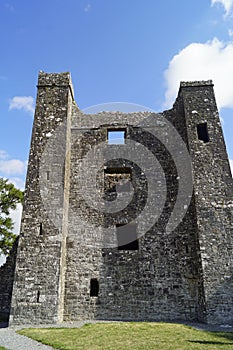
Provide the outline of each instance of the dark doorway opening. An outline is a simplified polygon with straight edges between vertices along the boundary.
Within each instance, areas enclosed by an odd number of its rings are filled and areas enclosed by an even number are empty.
[[[93,297],[97,297],[99,293],[99,283],[97,279],[96,278],[92,278],[90,281],[90,296]]]

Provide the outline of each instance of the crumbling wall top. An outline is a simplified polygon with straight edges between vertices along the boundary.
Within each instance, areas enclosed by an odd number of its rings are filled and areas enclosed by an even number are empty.
[[[186,87],[190,87],[205,86],[212,86],[214,85],[212,80],[203,80],[199,81],[181,81],[180,84],[180,88]]]
[[[54,73],[48,73],[41,71],[39,72],[38,83],[38,87],[52,86],[63,87],[69,87],[71,91],[74,100],[74,92],[72,83],[71,76],[70,72]]]

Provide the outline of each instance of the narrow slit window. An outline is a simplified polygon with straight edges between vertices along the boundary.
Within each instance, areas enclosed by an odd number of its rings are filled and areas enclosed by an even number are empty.
[[[117,235],[118,246],[118,250],[138,250],[139,248],[139,244],[137,234],[137,226],[135,223],[125,224],[127,225],[118,224],[116,225]]]
[[[40,301],[40,291],[38,291],[37,294],[37,303],[41,302]]]
[[[203,123],[197,125],[197,129],[198,139],[204,142],[205,143],[209,142],[209,138],[207,126],[207,122]]]
[[[42,223],[40,223],[39,234],[42,235],[43,235],[43,227]]]
[[[120,145],[125,144],[126,130],[124,129],[117,129],[113,130],[108,130],[108,144],[113,144]]]
[[[99,293],[99,283],[97,279],[96,278],[92,278],[90,281],[90,296],[93,297],[97,297]]]
[[[47,174],[47,180],[51,179],[50,178],[50,172],[48,170],[46,174]]]

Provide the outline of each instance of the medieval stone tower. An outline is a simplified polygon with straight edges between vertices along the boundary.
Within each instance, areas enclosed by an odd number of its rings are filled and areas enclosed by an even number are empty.
[[[38,90],[27,177],[24,206],[12,288],[8,287],[8,308],[11,324],[24,323],[56,323],[62,321],[85,319],[130,320],[196,320],[210,323],[233,324],[233,277],[232,273],[233,251],[232,199],[233,184],[211,80],[181,83],[179,93],[172,109],[162,113],[144,112],[131,113],[103,112],[96,114],[83,114],[76,105],[69,73],[51,74],[40,72],[38,83]],[[0,296],[1,310],[4,298]],[[0,274],[4,274],[4,266]]]

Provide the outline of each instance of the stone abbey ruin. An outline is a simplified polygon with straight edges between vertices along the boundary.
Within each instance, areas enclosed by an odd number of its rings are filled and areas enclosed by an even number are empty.
[[[42,324],[85,319],[167,321],[197,321],[212,324],[233,324],[233,221],[233,182],[211,81],[182,82],[173,108],[162,113],[146,112],[125,113],[121,112],[102,112],[95,114],[84,114],[75,103],[70,73],[39,73],[38,90],[27,177],[20,236],[5,264],[0,269],[0,313],[9,319],[10,324]]]

